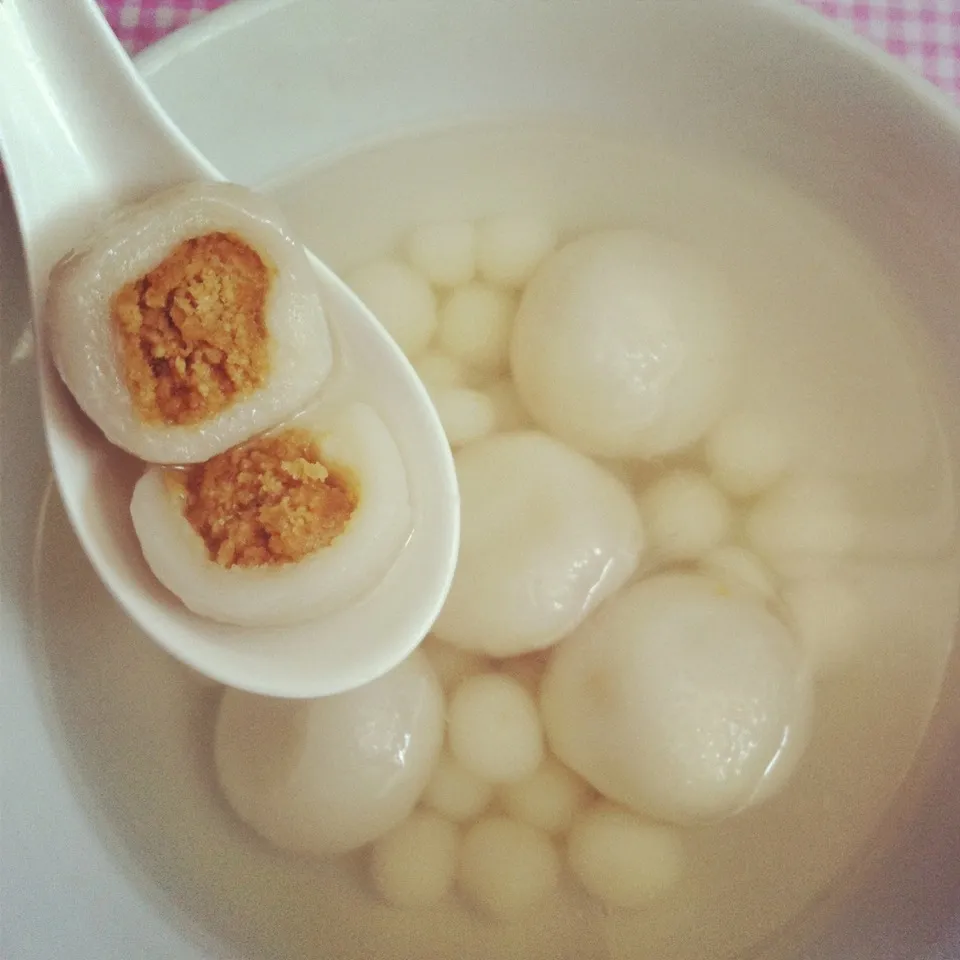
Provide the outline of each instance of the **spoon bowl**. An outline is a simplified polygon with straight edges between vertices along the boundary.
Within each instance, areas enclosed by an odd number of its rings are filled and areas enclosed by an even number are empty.
[[[242,628],[216,623],[192,613],[158,583],[144,561],[130,518],[130,497],[144,465],[110,445],[80,411],[55,371],[39,318],[52,266],[114,209],[182,181],[224,179],[192,146],[157,105],[92,0],[61,0],[55,5],[19,0],[0,0],[0,152],[14,199],[29,274],[44,429],[52,467],[69,519],[92,565],[116,600],[157,643],[192,668],[219,682],[261,694],[288,697],[318,697],[351,689],[384,674],[412,651],[429,630],[449,591],[459,543],[459,502],[452,456],[430,398],[405,357],[375,318],[337,276],[310,254],[329,326],[341,359],[325,391],[345,390],[377,410],[397,443],[407,474],[413,524],[411,534],[394,564],[372,592],[324,619],[286,627]]]

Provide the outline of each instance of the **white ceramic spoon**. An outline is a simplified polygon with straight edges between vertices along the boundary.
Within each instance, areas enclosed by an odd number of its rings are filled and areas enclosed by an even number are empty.
[[[357,392],[377,409],[394,435],[406,465],[413,509],[413,533],[395,565],[373,593],[328,618],[301,626],[258,630],[232,628],[193,615],[155,581],[143,560],[129,517],[130,493],[143,465],[114,449],[79,412],[53,368],[39,323],[35,326],[43,417],[52,465],[68,515],[87,554],[105,585],[139,625],[173,655],[213,679],[252,691],[287,697],[322,696],[357,686],[387,671],[418,645],[438,613],[450,585],[459,541],[459,501],[451,454],[433,407],[408,362],[372,315],[335,275],[314,259],[328,319],[356,377]],[[49,270],[111,208],[184,180],[223,179],[178,131],[152,97],[92,0],[0,0],[0,145],[22,232],[35,313],[44,300]]]

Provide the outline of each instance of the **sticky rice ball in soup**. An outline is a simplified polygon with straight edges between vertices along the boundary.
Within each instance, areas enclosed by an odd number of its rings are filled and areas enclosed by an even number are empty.
[[[720,272],[679,243],[637,229],[596,232],[566,245],[547,259],[527,286],[515,321],[511,346],[511,367],[521,401],[542,428],[588,454],[612,458],[652,458],[682,450],[697,441],[722,413],[735,371],[737,308]]]
[[[418,651],[383,676],[350,692],[313,700],[288,700],[263,697],[230,688],[222,696],[216,721],[214,752],[217,776],[224,795],[239,817],[265,838],[283,849],[320,856],[352,850],[378,838],[408,818],[436,766],[443,740],[443,694],[426,657]]]
[[[661,574],[633,585],[611,600],[556,649],[541,686],[541,704],[545,730],[556,755],[606,797],[642,814],[678,824],[715,821],[734,814],[782,787],[802,757],[812,715],[812,681],[797,644],[785,625],[756,600],[734,595],[706,577],[690,574]]]
[[[411,530],[411,514],[405,469],[395,442],[379,416],[364,404],[352,404],[335,411],[311,410],[289,425],[236,446],[205,463],[182,468],[151,467],[136,485],[130,510],[145,559],[157,578],[193,612],[222,622],[247,626],[279,625],[304,621],[339,609],[376,586],[392,564]]]
[[[639,509],[624,484],[591,460],[543,433],[531,431],[495,435],[469,445],[457,454],[456,464],[461,496],[461,549],[452,587],[433,631],[441,641],[496,657],[512,657],[550,646],[579,624],[594,607],[618,590],[636,570],[644,544]]]
[[[45,312],[55,365],[79,405],[111,442],[146,461],[168,463],[193,463],[205,460],[292,416],[312,398],[332,367],[332,345],[313,271],[301,246],[288,235],[272,202],[245,188],[224,183],[194,183],[163,192],[120,212],[53,270]]]

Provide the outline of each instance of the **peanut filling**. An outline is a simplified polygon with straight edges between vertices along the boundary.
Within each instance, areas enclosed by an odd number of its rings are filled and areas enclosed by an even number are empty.
[[[205,543],[210,559],[225,568],[274,566],[295,563],[331,543],[343,532],[359,501],[355,486],[323,465],[318,446],[309,432],[291,428],[280,434],[258,438],[232,448],[210,460],[174,474],[183,489],[186,519]]]
[[[156,268],[118,291],[112,302],[111,315],[119,340],[123,373],[135,411],[143,422],[182,426],[204,422],[261,387],[268,373],[269,357],[265,306],[272,274],[258,253],[236,235],[216,232],[187,240],[179,244]]]

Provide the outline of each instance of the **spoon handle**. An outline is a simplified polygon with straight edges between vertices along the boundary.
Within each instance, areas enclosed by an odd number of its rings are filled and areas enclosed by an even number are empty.
[[[143,82],[93,0],[0,0],[0,151],[15,202],[29,268],[31,291],[36,306],[45,292],[46,278],[54,262],[83,236],[97,220],[118,203],[135,200],[165,186],[188,179],[223,179],[214,168],[197,152],[165,114]]]

